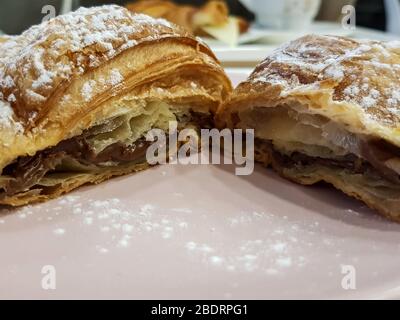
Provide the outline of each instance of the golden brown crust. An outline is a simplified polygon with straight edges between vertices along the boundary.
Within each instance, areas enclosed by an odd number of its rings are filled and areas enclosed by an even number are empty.
[[[222,26],[228,23],[229,19],[229,9],[226,3],[220,0],[209,0],[202,7],[197,7],[190,5],[180,5],[171,1],[163,0],[141,0],[127,4],[127,8],[133,12],[143,13],[158,18],[163,18],[174,23],[175,23],[200,36],[207,34],[202,28],[209,26]],[[248,22],[240,18],[238,20],[239,30],[243,33],[248,30]]]
[[[18,37],[12,37],[2,44],[0,48],[2,52],[0,60],[0,90],[5,100],[9,101],[16,112],[25,120],[33,120],[40,117],[47,107],[50,99],[60,87],[64,86],[74,78],[82,75],[105,64],[122,53],[147,43],[159,42],[163,40],[173,40],[199,46],[199,50],[215,58],[209,48],[195,39],[183,29],[164,20],[156,20],[144,15],[133,15],[128,11],[118,6],[106,6],[97,8],[86,9],[82,8],[76,12],[56,18],[33,27]]]
[[[111,178],[126,175],[130,173],[137,172],[147,169],[150,167],[146,162],[142,164],[134,164],[121,167],[110,168],[97,173],[84,173],[75,175],[70,178],[64,179],[61,184],[54,188],[51,193],[45,194],[40,193],[39,189],[23,192],[11,197],[4,198],[0,202],[1,205],[17,206],[21,206],[29,204],[43,202],[54,199],[71,191],[87,184],[99,184]]]
[[[126,5],[127,9],[135,13],[142,13],[157,18],[161,18],[165,19],[185,28],[187,30],[194,32],[193,20],[193,16],[196,12],[196,8],[191,6],[181,6],[169,1],[155,0],[150,0],[148,1],[139,1],[131,3]]]
[[[304,114],[321,116],[332,121],[349,132],[387,141],[396,146],[400,146],[400,76],[400,42],[359,41],[338,37],[309,35],[284,45],[264,60],[254,71],[248,79],[239,85],[226,103],[222,105],[217,114],[217,119],[220,126],[235,127],[240,121],[240,114],[253,108],[272,108],[285,106],[285,108],[300,108]],[[355,184],[347,173],[343,175],[329,171],[323,166],[315,167],[313,172],[287,170],[274,160],[271,153],[263,151],[258,160],[266,165],[270,165],[284,177],[302,184],[312,184],[322,181],[326,181],[351,196],[361,200],[387,217],[400,221],[400,212],[396,203],[388,198],[386,199],[371,194],[369,189]]]
[[[86,9],[82,8],[75,12],[56,18],[33,27],[19,36],[9,37],[0,46],[0,171],[8,164],[19,156],[30,155],[54,145],[67,138],[78,134],[117,111],[110,109],[110,101],[121,98],[126,94],[136,94],[138,100],[143,99],[163,100],[177,103],[198,104],[214,112],[231,90],[231,84],[216,58],[205,44],[182,29],[164,20],[157,20],[141,14],[136,15],[123,8],[116,6],[105,6]]]
[[[294,173],[293,171],[283,167],[279,162],[275,160],[273,154],[265,150],[258,153],[257,161],[267,167],[271,167],[281,176],[293,182],[306,186],[314,185],[320,182],[325,182],[330,184],[337,189],[349,196],[365,203],[368,207],[377,211],[387,218],[400,223],[400,209],[396,203],[394,203],[389,199],[378,198],[366,190],[352,183],[350,179],[346,179],[346,175],[340,175],[326,168],[317,166],[311,171]]]
[[[324,115],[329,118],[335,117],[337,121],[349,126],[355,131],[375,135],[387,140],[400,147],[400,90],[398,89],[400,69],[400,42],[358,41],[340,37],[309,35],[281,47],[259,64],[248,80],[240,84],[229,101],[219,109],[219,119],[230,120],[226,116],[244,108],[249,108],[259,105],[267,105],[271,106],[295,99],[308,105],[312,113]]]

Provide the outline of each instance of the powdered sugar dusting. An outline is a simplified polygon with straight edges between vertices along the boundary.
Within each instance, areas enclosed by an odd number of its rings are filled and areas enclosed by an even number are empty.
[[[93,88],[96,84],[96,81],[92,80],[87,81],[89,82],[84,83],[84,84],[82,87],[81,93],[85,101],[90,101],[92,97],[93,92]]]
[[[0,127],[9,126],[12,120],[14,114],[13,110],[10,105],[10,104],[0,100]]]
[[[13,110],[9,102],[5,102],[0,99],[0,129],[6,129],[11,130],[12,133],[20,133],[24,130],[22,124],[15,120],[15,115]],[[4,141],[3,144],[4,145],[8,142]]]
[[[6,221],[0,225],[0,234],[13,234],[15,230],[23,230],[32,237],[42,239],[41,245],[52,247],[52,255],[65,254],[67,260],[89,265],[101,275],[108,270],[128,277],[133,273],[143,275],[149,283],[156,271],[168,269],[167,275],[182,281],[196,277],[202,280],[217,277],[232,284],[242,278],[241,287],[248,282],[261,281],[269,285],[273,283],[290,283],[300,277],[305,277],[304,281],[326,279],[328,273],[336,275],[334,284],[340,283],[341,275],[339,267],[342,263],[354,264],[358,268],[362,263],[356,263],[349,258],[358,258],[357,249],[373,254],[381,251],[388,244],[377,241],[375,247],[367,243],[356,242],[356,247],[346,255],[349,238],[344,236],[354,231],[354,225],[342,221],[345,215],[354,216],[352,212],[344,213],[332,203],[332,215],[335,219],[314,212],[302,215],[303,206],[266,194],[262,191],[249,191],[246,197],[251,197],[247,203],[235,208],[236,203],[219,208],[215,203],[206,205],[203,196],[188,198],[189,193],[177,185],[171,190],[165,190],[166,197],[155,197],[160,191],[158,187],[151,188],[149,197],[137,190],[133,193],[125,192],[123,188],[107,187],[100,193],[83,189],[68,196],[47,203],[19,209],[15,215],[0,211],[0,218]],[[263,203],[256,203],[261,194],[269,198]],[[308,193],[300,193],[305,202],[310,201]],[[26,245],[18,244],[19,250],[26,251]],[[364,229],[360,227],[365,238],[371,239]],[[273,201],[280,201],[279,210]],[[395,255],[400,247],[390,252]],[[360,216],[355,221],[360,222]],[[129,268],[128,273],[122,273]]]
[[[183,207],[172,208],[165,210],[152,203],[142,203],[138,201],[126,203],[116,198],[94,200],[74,195],[70,195],[53,202],[35,206],[29,206],[21,209],[19,215],[21,219],[36,219],[40,221],[44,220],[56,224],[50,230],[51,234],[60,239],[71,236],[76,230],[70,232],[67,226],[61,222],[69,216],[82,228],[91,230],[98,233],[97,239],[104,239],[95,243],[92,250],[101,255],[107,255],[115,251],[134,250],[136,238],[150,236],[155,246],[162,241],[174,243],[179,247],[175,248],[186,254],[188,259],[194,259],[199,261],[206,267],[224,270],[229,273],[244,272],[261,272],[266,276],[273,276],[278,275],[290,268],[301,268],[307,264],[306,259],[293,254],[297,247],[305,245],[298,240],[298,235],[305,231],[295,225],[290,232],[282,226],[265,238],[253,238],[238,241],[227,249],[217,240],[221,233],[216,229],[212,227],[212,222],[206,219],[207,231],[212,237],[206,242],[193,237],[200,226],[189,223],[187,219],[203,219],[202,215]],[[230,215],[224,222],[224,230],[230,230],[234,233],[240,232],[244,229],[256,225],[268,223],[274,216],[265,212],[256,211]],[[281,222],[286,222],[284,217]]]
[[[53,233],[58,236],[63,236],[65,233],[66,232],[65,229],[59,228],[58,228],[54,230]]]
[[[121,74],[118,69],[113,69],[110,74],[109,84],[110,84],[114,86],[120,83],[124,80],[123,76]]]
[[[39,111],[41,105],[47,100],[62,81],[69,80],[71,76],[83,74],[89,69],[98,66],[124,51],[140,43],[156,39],[186,35],[186,33],[162,19],[156,19],[140,14],[133,14],[126,9],[115,5],[87,8],[82,8],[76,11],[55,18],[32,27],[20,36],[8,37],[0,44],[0,98],[13,104],[18,99],[30,108]],[[114,85],[120,83],[123,79],[117,70],[112,70],[109,84]]]
[[[179,230],[183,230],[189,226],[187,222],[181,219],[170,220],[164,216],[158,216],[154,213],[157,208],[153,205],[148,203],[142,204],[137,204],[132,207],[128,207],[116,198],[101,200],[87,200],[83,201],[79,196],[68,196],[57,201],[56,205],[51,209],[55,216],[60,211],[71,211],[83,227],[90,228],[95,228],[102,234],[110,237],[106,243],[96,245],[96,250],[102,254],[107,254],[113,249],[125,249],[130,248],[135,237],[141,234],[152,233],[156,233],[160,239],[166,240],[171,239]],[[67,231],[64,227],[59,226],[52,232],[58,236],[66,235]]]
[[[383,42],[362,40],[358,41],[338,37],[309,35],[289,43],[278,49],[259,65],[250,78],[250,82],[261,84],[270,84],[281,87],[281,96],[287,96],[294,90],[299,91],[306,91],[310,89],[317,89],[329,82],[334,91],[333,99],[337,101],[344,101],[352,103],[364,114],[366,119],[389,126],[397,127],[400,122],[400,101],[397,87],[399,82],[400,64],[398,57],[400,53],[398,42]]]

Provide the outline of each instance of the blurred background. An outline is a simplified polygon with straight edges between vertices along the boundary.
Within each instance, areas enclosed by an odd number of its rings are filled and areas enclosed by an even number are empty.
[[[356,1],[348,0],[322,0],[317,17],[318,20],[333,21],[340,19],[342,7],[347,4],[355,5],[357,14],[357,25],[372,28],[379,30],[395,32],[400,34],[400,30],[398,30],[390,23],[386,12],[394,12],[385,2],[399,2],[399,0],[360,0]],[[64,1],[58,0],[0,0],[0,29],[9,34],[18,34],[30,26],[39,23],[43,17],[42,10],[43,6],[48,5],[53,5],[59,13],[61,9]],[[242,17],[249,21],[255,20],[255,16],[240,0],[225,0],[229,7],[231,14]],[[89,6],[113,3],[124,5],[129,1],[125,0],[71,0],[73,1],[66,1],[71,3],[72,9],[81,6]],[[190,4],[196,6],[202,6],[206,1],[200,0],[187,1],[184,0],[176,0],[175,3]],[[399,20],[400,17],[395,16],[394,21]],[[278,4],[285,1],[274,1]],[[263,1],[253,1],[255,4]]]
[[[240,0],[86,0],[0,0],[0,33],[18,34],[48,17],[50,5],[54,14],[62,14],[76,9],[81,6],[87,7],[108,4],[116,4],[125,6],[132,12],[147,14],[157,18],[163,18],[182,26],[207,42],[225,68],[252,68],[279,45],[307,34],[346,36],[356,39],[393,40],[400,40],[400,0]]]

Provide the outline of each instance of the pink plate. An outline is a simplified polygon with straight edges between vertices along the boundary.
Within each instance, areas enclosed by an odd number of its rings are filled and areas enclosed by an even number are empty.
[[[328,187],[302,187],[283,180],[269,170],[258,167],[253,175],[246,177],[234,176],[234,167],[226,165],[216,166],[209,165],[185,166],[168,165],[158,167],[135,175],[118,178],[98,186],[82,188],[68,196],[47,203],[14,210],[1,209],[0,214],[0,298],[53,299],[63,298],[181,299],[351,298],[400,298],[400,226],[381,218],[361,204]],[[233,80],[237,82],[245,77],[245,73],[232,73]]]

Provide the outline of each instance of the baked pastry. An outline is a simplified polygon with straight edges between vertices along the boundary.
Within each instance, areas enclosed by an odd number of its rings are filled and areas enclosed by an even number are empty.
[[[7,41],[10,37],[6,35],[0,34],[0,43],[3,42]]]
[[[304,185],[311,185],[321,181],[331,184],[345,193],[360,200],[389,218],[400,221],[400,55],[400,42],[357,41],[339,37],[309,35],[285,45],[274,52],[261,63],[247,80],[239,85],[228,102],[220,107],[217,118],[229,127],[255,129],[256,147],[256,159],[266,165],[271,166],[284,177]]]
[[[153,17],[162,18],[177,24],[185,28],[198,36],[205,36],[212,37],[231,45],[236,45],[238,41],[240,34],[247,32],[250,25],[247,21],[239,17],[234,17],[229,15],[229,9],[225,1],[217,0],[211,0],[207,2],[203,6],[199,7],[188,5],[180,5],[168,0],[141,0],[127,4],[127,8],[133,12],[147,14]]]
[[[87,183],[99,183],[114,176],[123,175],[150,167],[145,156],[150,143],[143,138],[152,127],[168,131],[168,121],[178,121],[178,129],[211,125],[213,116],[221,102],[232,91],[230,82],[214,55],[206,45],[191,36],[184,30],[164,20],[157,20],[141,14],[136,15],[119,6],[102,6],[88,9],[84,8],[33,27],[19,36],[11,37],[0,43],[0,173],[0,204],[17,206],[53,198]]]

